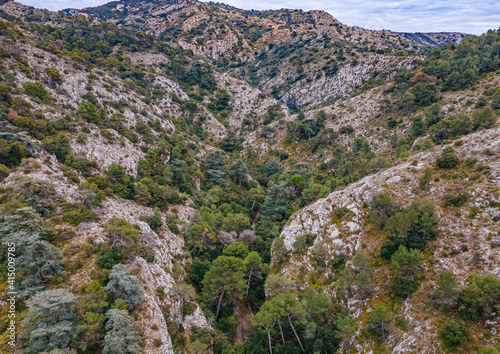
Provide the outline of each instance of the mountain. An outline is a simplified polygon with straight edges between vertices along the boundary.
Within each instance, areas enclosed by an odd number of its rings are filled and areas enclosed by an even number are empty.
[[[423,33],[418,32],[416,33],[403,33],[404,36],[409,39],[432,48],[433,47],[437,47],[448,44],[449,42],[453,42],[455,44],[459,44],[462,40],[471,35],[463,34],[465,33],[449,32]]]
[[[350,352],[495,353],[499,351],[500,265],[498,260],[500,207],[499,191],[500,33],[492,30],[479,37],[456,33],[400,33],[345,26],[325,12],[296,10],[246,11],[222,4],[193,1],[130,1],[115,1],[98,7],[51,12],[7,1],[0,5],[0,228],[3,271],[2,293],[16,290],[16,329],[2,326],[1,351],[84,353],[185,353]],[[3,303],[1,314],[7,321],[11,304]]]
[[[414,50],[419,51],[427,47],[434,47],[448,43],[446,39],[458,43],[465,35],[453,33],[418,35],[402,34],[390,31],[375,31],[344,25],[324,11],[281,10],[271,11],[245,11],[224,4],[193,1],[154,1],[148,2],[120,1],[106,4],[95,8],[80,10],[63,10],[67,14],[88,14],[97,18],[138,29],[170,43],[181,47],[205,58],[217,66],[229,68],[241,79],[245,78],[265,92],[285,102],[288,100],[298,106],[319,104],[326,99],[333,100],[350,92],[358,85],[376,75],[392,75],[391,69],[410,64],[401,59],[401,51]],[[246,69],[240,69],[245,62]],[[325,73],[321,79],[316,76]],[[312,91],[313,95],[303,94]]]

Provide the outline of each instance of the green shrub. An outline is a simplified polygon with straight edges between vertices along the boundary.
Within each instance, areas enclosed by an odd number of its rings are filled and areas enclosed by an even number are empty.
[[[10,142],[5,139],[0,139],[0,163],[9,167],[19,166],[22,159],[27,157],[29,153],[28,152],[28,148],[26,144],[20,141],[14,141]]]
[[[78,118],[91,123],[98,123],[99,121],[99,116],[98,116],[96,107],[90,102],[82,102],[78,107],[76,114],[77,118]]]
[[[466,307],[460,312],[465,318],[474,320],[483,318],[485,316],[491,313],[500,311],[500,279],[491,274],[484,277],[480,277],[476,275],[472,275],[467,278],[468,282],[460,297],[460,302]]]
[[[13,124],[21,129],[29,131],[30,133],[34,133],[35,131],[35,127],[36,127],[34,122],[31,118],[27,117],[17,116],[17,117],[13,119]]]
[[[393,295],[402,299],[405,299],[417,291],[420,283],[412,280],[397,278],[393,278],[391,284],[391,291]]]
[[[97,215],[93,213],[90,209],[85,208],[83,205],[77,204],[73,204],[64,208],[68,210],[63,216],[63,220],[77,227],[81,222],[90,222],[98,220]]]
[[[168,223],[167,225],[170,231],[177,235],[180,233],[180,229],[178,228],[177,224],[173,223]]]
[[[96,262],[101,268],[107,269],[111,269],[113,266],[122,262],[123,258],[120,253],[115,249],[107,249],[102,252]]]
[[[458,302],[459,293],[458,292],[458,285],[457,281],[455,277],[451,271],[446,272],[442,273],[437,282],[437,286],[435,290],[432,295],[433,300],[436,306],[440,308],[441,311],[448,311],[456,306]]]
[[[446,147],[443,151],[443,153],[440,158],[437,159],[436,162],[437,167],[442,168],[448,168],[448,169],[456,167],[458,165],[459,161],[458,157],[456,156],[454,151],[452,147]]]
[[[407,250],[404,246],[400,246],[398,250],[394,254],[391,259],[391,269],[393,270],[392,285],[392,293],[396,296],[404,299],[414,293],[418,288],[420,283],[421,269],[423,262],[423,257],[421,252],[417,249]]]
[[[473,126],[474,130],[488,129],[493,127],[496,124],[497,118],[495,111],[492,107],[488,105],[480,110],[474,114],[473,119]]]
[[[17,198],[18,201],[25,203],[34,208],[38,213],[43,215],[50,214],[55,207],[54,200],[55,190],[52,185],[45,181],[29,178],[22,178],[17,180],[18,186],[22,192]]]
[[[400,246],[404,245],[404,240],[402,239],[396,239],[392,241],[386,241],[382,246],[380,252],[380,256],[386,260],[390,260],[393,254],[397,251]]]
[[[120,165],[116,164],[111,164],[106,173],[106,181],[108,185],[112,188],[114,193],[120,194],[122,198],[127,199],[133,199],[136,193],[135,188],[133,182],[133,177],[127,174],[124,168]]]
[[[300,253],[304,252],[307,248],[312,246],[316,237],[316,236],[311,234],[307,234],[305,235],[297,238],[293,245],[295,253]]]
[[[383,227],[386,223],[388,219],[394,215],[396,211],[396,206],[394,202],[393,202],[389,193],[381,193],[374,196],[371,206],[370,216],[370,220],[374,223],[378,225],[379,227]]]
[[[162,216],[161,212],[159,208],[155,208],[153,215],[147,216],[141,216],[140,219],[141,221],[145,221],[150,227],[152,230],[156,230],[162,226],[163,225]]]
[[[155,338],[153,343],[155,347],[156,348],[157,348],[161,347],[163,343],[161,339]]]
[[[458,207],[463,205],[469,198],[469,197],[468,193],[461,193],[463,194],[453,195],[449,194],[445,195],[444,199],[445,201],[444,206],[447,207],[453,206]]]
[[[154,262],[155,258],[155,256],[152,248],[150,247],[152,246],[144,246],[140,248],[139,255],[148,262]]]
[[[49,103],[51,99],[50,95],[45,88],[43,84],[39,81],[38,81],[34,83],[30,82],[26,82],[22,85],[24,90],[26,94],[32,97],[37,98],[43,102],[45,103]]]
[[[182,308],[182,312],[183,316],[188,316],[193,314],[197,307],[195,303],[191,302],[187,302],[183,304]]]
[[[407,324],[404,318],[404,317],[397,316],[395,319],[395,323],[397,327],[401,329],[401,330],[406,332],[408,330],[407,328]]]
[[[160,301],[163,301],[164,300],[166,295],[165,294],[165,288],[163,287],[159,288],[157,288],[155,292],[158,297]]]
[[[9,92],[9,88],[3,85],[0,85],[0,101],[4,102],[7,106],[8,108],[12,102],[12,98]]]
[[[49,85],[53,83],[59,83],[61,80],[61,76],[59,72],[56,69],[52,68],[46,68],[45,71],[49,79]]]
[[[59,133],[55,138],[49,137],[45,138],[43,141],[44,146],[47,151],[48,152],[56,155],[57,158],[62,161],[70,154],[73,152],[71,147],[69,138],[63,133]]]
[[[423,174],[419,179],[420,187],[421,185],[422,190],[426,190],[428,187],[432,179],[432,169],[428,168],[426,168]]]
[[[445,348],[455,353],[461,347],[469,340],[469,336],[467,328],[462,322],[458,321],[453,321],[449,320],[442,328],[439,332],[439,336]]]
[[[437,233],[437,219],[435,215],[435,208],[432,202],[425,200],[416,200],[408,207],[401,210],[395,215],[388,219],[384,229],[387,231],[391,241],[385,243],[380,253],[387,259],[392,255],[391,251],[395,251],[400,245],[404,245],[406,248],[424,250],[427,241],[436,239]]]
[[[0,181],[1,181],[8,176],[11,172],[11,170],[6,166],[2,164],[0,164]]]
[[[340,128],[339,132],[342,134],[352,134],[350,133],[354,132],[354,128],[350,125],[343,127]]]

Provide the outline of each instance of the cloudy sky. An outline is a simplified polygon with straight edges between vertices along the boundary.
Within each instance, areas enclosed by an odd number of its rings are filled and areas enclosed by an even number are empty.
[[[481,34],[490,29],[498,29],[500,25],[500,5],[499,0],[392,0],[385,1],[379,0],[258,0],[251,1],[245,0],[223,0],[224,3],[240,8],[258,10],[288,8],[308,10],[325,10],[342,22],[348,25],[355,25],[370,29],[387,29],[404,32],[426,32],[455,31],[473,34]],[[51,10],[57,10],[70,7],[79,8],[94,6],[106,3],[106,0],[17,0],[24,4]]]

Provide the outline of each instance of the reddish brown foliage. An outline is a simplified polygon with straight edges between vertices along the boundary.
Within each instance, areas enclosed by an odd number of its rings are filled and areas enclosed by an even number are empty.
[[[420,71],[416,73],[415,74],[414,76],[410,78],[410,83],[413,84],[423,81],[424,82],[431,82],[436,83],[437,81],[437,77],[435,76],[426,75],[426,74]]]
[[[18,117],[18,113],[14,110],[11,107],[8,113],[7,118],[10,122],[11,121],[16,118]]]

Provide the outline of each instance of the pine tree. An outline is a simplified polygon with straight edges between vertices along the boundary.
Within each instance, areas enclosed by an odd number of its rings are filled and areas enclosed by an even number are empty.
[[[245,162],[240,159],[236,159],[232,164],[230,168],[232,179],[237,183],[241,186],[241,185],[246,183],[247,181],[247,168]]]
[[[269,351],[272,354],[271,331],[274,325],[280,318],[285,316],[285,311],[281,308],[274,302],[266,301],[261,307],[258,313],[252,317],[252,325],[256,327],[261,327],[265,329],[267,333],[268,337],[268,341]],[[281,331],[283,344],[285,340]]]
[[[274,185],[267,190],[267,196],[268,196],[262,205],[261,209],[262,215],[262,219],[268,219],[273,222],[283,221],[287,216],[289,212],[289,207],[288,209],[289,201],[288,195],[283,182],[278,184]]]
[[[103,314],[91,312],[87,312],[83,314],[83,315],[77,327],[79,334],[76,340],[76,342],[79,348],[84,351],[91,350],[91,348],[98,348],[102,345],[102,341],[104,337],[104,331],[105,315]]]
[[[17,209],[12,215],[7,216],[4,221],[0,225],[0,238],[3,248],[9,243],[15,242],[18,250],[17,262],[20,266],[20,270],[24,279],[21,282],[22,291],[23,296],[28,296],[43,289],[45,282],[52,277],[61,274],[63,270],[62,252],[57,248],[46,241],[40,239],[40,233],[42,229],[43,221],[38,213],[31,207]]]
[[[419,279],[421,272],[421,267],[423,263],[423,257],[421,252],[416,249],[407,250],[404,246],[400,246],[398,250],[394,254],[391,259],[391,267],[394,273],[392,281],[392,290],[395,295],[404,298],[406,298],[417,290],[419,283]]]
[[[352,339],[355,335],[356,329],[354,320],[346,313],[342,313],[336,317],[336,333],[345,349],[346,352],[349,352],[351,344]]]
[[[134,318],[125,310],[111,309],[106,312],[107,323],[106,321],[106,334],[104,340],[103,354],[135,354],[142,353],[142,339],[139,333],[134,329]]]
[[[480,319],[491,313],[500,311],[500,279],[492,274],[482,277],[474,274],[467,277],[467,284],[463,289],[460,297],[460,301],[465,307],[464,316],[469,319]]]
[[[489,105],[488,105],[483,108],[474,114],[473,119],[473,129],[475,130],[488,129],[494,127],[498,119],[494,109]]]
[[[281,168],[280,164],[278,160],[274,158],[272,158],[268,160],[265,167],[265,173],[269,176],[273,175],[277,173],[281,173]]]
[[[218,151],[213,151],[208,153],[205,161],[205,171],[209,181],[210,185],[218,185],[222,187],[226,186],[226,179],[225,181],[226,172],[224,168],[224,164],[222,154]]]
[[[279,264],[285,261],[289,251],[285,246],[284,242],[284,238],[279,237],[275,239],[273,246],[273,254],[275,257],[277,263]]]
[[[457,305],[459,296],[458,289],[458,285],[457,281],[455,277],[451,271],[446,272],[442,273],[437,282],[437,287],[433,294],[433,299],[437,306],[443,311],[448,311]]]
[[[223,255],[227,257],[236,257],[241,259],[245,259],[247,256],[249,252],[248,248],[244,243],[240,242],[234,242],[226,247],[223,251]]]
[[[370,213],[370,217],[373,222],[377,224],[381,227],[383,227],[389,218],[394,215],[396,210],[396,206],[393,201],[389,193],[381,193],[374,196],[371,205],[372,209]]]
[[[313,286],[309,286],[300,296],[301,301],[305,310],[307,314],[307,318],[313,321],[317,324],[320,325],[328,323],[331,319],[332,309],[332,301],[329,295],[320,289],[316,290]]]
[[[453,147],[449,146],[444,149],[442,154],[440,158],[437,159],[436,162],[437,167],[442,168],[453,168],[457,166],[459,162],[459,160],[455,153],[453,149]]]
[[[448,320],[439,332],[439,338],[443,341],[444,347],[450,351],[455,352],[466,343],[469,339],[469,334],[466,326],[460,321],[454,321]]]
[[[356,268],[354,278],[354,283],[358,291],[362,297],[367,297],[371,292],[373,287],[371,279],[371,262],[369,258],[365,255],[361,253],[357,253],[353,258],[353,264]]]
[[[75,296],[66,290],[60,289],[56,290],[48,290],[38,293],[28,300],[27,304],[29,312],[26,318],[22,321],[26,328],[20,337],[27,339],[27,343],[26,352],[50,352],[51,350],[68,348],[71,340],[76,333],[76,323],[77,319],[74,313]]]
[[[128,308],[131,309],[143,299],[143,293],[136,276],[132,276],[123,264],[116,264],[113,268],[109,276],[109,281],[104,290],[110,294],[115,299],[122,298],[126,303]]]
[[[370,313],[369,318],[369,330],[373,333],[379,336],[384,340],[390,332],[390,325],[392,321],[392,314],[385,305],[379,305]]]
[[[98,313],[103,313],[109,305],[107,301],[107,295],[105,290],[99,283],[95,281],[91,281],[85,288],[80,303],[83,311],[86,312],[88,311]]]
[[[253,251],[249,253],[244,262],[246,267],[248,280],[247,283],[246,296],[248,297],[249,288],[252,280],[261,280],[261,273],[263,268],[263,264],[262,259],[258,253],[258,252]]]
[[[228,302],[235,304],[237,301],[242,299],[245,292],[246,284],[244,277],[246,268],[242,259],[241,258],[222,256],[220,256],[214,260],[209,270],[205,275],[203,281],[203,297],[206,304],[209,305],[217,303],[216,312],[216,318],[218,317],[221,305],[226,298]]]
[[[414,137],[418,137],[424,134],[425,132],[425,124],[423,119],[422,116],[418,116],[414,118],[413,119],[411,129],[412,134]]]
[[[288,321],[289,324],[303,352],[304,352],[304,348],[296,330],[294,323],[295,322],[302,325],[306,323],[306,313],[305,308],[303,303],[297,300],[295,294],[291,293],[286,293],[270,300],[275,303],[277,307],[278,307],[284,310],[285,316],[283,316],[284,320]]]
[[[264,190],[261,188],[251,188],[248,193],[252,201],[251,209],[252,211],[256,209],[258,209],[261,204],[265,199],[266,195]]]

